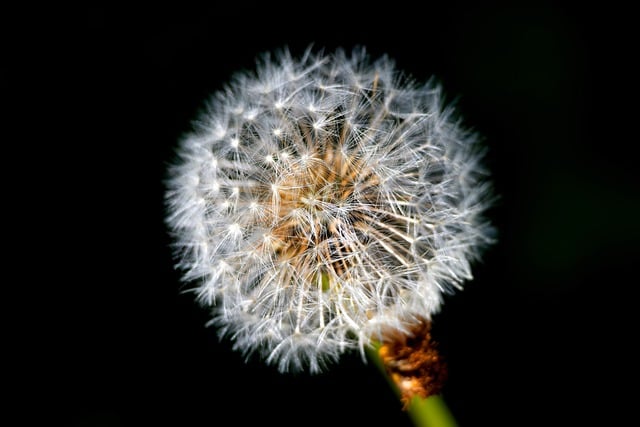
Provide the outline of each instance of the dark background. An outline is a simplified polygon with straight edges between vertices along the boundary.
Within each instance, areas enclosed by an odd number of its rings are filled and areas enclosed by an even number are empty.
[[[626,331],[632,320],[630,296],[638,277],[630,265],[637,257],[638,182],[635,171],[637,135],[628,130],[635,124],[630,107],[633,74],[625,61],[633,51],[630,13],[613,8],[560,7],[544,1],[509,7],[379,4],[368,3],[354,8],[328,2],[293,6],[240,4],[226,8],[162,6],[145,8],[87,7],[66,11],[65,20],[48,22],[52,28],[41,35],[42,57],[35,58],[49,92],[35,111],[56,116],[60,131],[55,148],[47,142],[43,154],[50,156],[55,178],[43,182],[41,194],[56,194],[40,208],[53,213],[54,240],[43,256],[55,261],[50,281],[59,283],[49,305],[54,313],[38,326],[41,381],[30,390],[52,404],[46,416],[72,426],[176,425],[185,426],[248,425],[411,425],[377,370],[352,353],[323,375],[284,375],[254,359],[246,363],[205,324],[209,314],[184,293],[173,264],[163,215],[163,178],[178,141],[209,95],[223,86],[236,70],[252,69],[257,54],[287,46],[297,55],[311,43],[320,48],[366,46],[373,57],[386,53],[396,60],[397,67],[422,81],[435,74],[468,123],[484,136],[489,152],[487,160],[500,201],[489,213],[499,232],[499,241],[474,268],[475,279],[448,299],[434,323],[434,333],[449,364],[450,376],[443,395],[460,425],[560,425],[621,419],[629,396],[615,381],[630,382],[631,369],[622,368],[631,357],[627,350],[635,335]]]

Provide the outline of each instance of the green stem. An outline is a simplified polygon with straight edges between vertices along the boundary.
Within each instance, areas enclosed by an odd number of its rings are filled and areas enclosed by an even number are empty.
[[[408,409],[408,413],[413,422],[416,427],[457,427],[456,421],[441,396],[433,395],[425,399],[418,396],[415,396],[410,403]],[[386,379],[398,397],[400,396],[400,392],[394,382],[387,374],[386,370],[378,352],[380,346],[379,344],[367,349],[367,353],[370,359],[374,362]]]

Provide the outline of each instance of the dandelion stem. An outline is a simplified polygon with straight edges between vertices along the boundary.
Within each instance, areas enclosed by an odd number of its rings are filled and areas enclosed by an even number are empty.
[[[448,408],[443,398],[438,395],[433,395],[426,398],[422,398],[418,396],[414,396],[407,409],[409,415],[416,427],[457,427],[457,423]],[[380,343],[375,343],[373,347],[367,347],[367,354],[370,360],[372,360],[386,379],[393,390],[399,398],[400,392],[394,381],[389,376],[379,353]]]

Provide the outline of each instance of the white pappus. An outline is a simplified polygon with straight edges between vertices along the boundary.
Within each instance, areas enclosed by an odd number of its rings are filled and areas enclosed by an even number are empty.
[[[362,48],[349,53],[339,50],[331,54],[306,52],[300,59],[293,58],[288,51],[262,58],[255,73],[242,72],[210,100],[191,133],[182,140],[167,182],[167,222],[175,237],[178,267],[184,272],[184,279],[193,285],[201,302],[213,307],[213,324],[246,355],[257,353],[283,371],[320,371],[347,350],[366,346],[390,332],[407,331],[412,324],[431,317],[441,306],[443,293],[453,290],[472,277],[470,265],[492,239],[492,227],[484,216],[491,193],[476,134],[463,128],[452,108],[444,106],[441,88],[431,81],[421,86],[401,75],[387,56],[373,61]]]

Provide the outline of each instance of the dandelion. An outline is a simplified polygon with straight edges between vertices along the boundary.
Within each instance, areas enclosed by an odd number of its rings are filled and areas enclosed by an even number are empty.
[[[490,192],[476,135],[462,126],[453,109],[444,105],[441,87],[431,81],[422,86],[401,75],[388,57],[372,60],[362,48],[349,54],[339,50],[332,54],[306,52],[299,60],[286,51],[262,59],[255,73],[241,73],[211,100],[190,134],[182,140],[178,159],[172,167],[166,195],[168,210],[167,221],[176,236],[177,264],[203,304],[213,307],[213,321],[222,336],[231,336],[235,348],[248,356],[256,353],[283,371],[320,371],[347,351],[366,348],[389,337],[409,335],[440,310],[444,294],[459,288],[472,277],[470,265],[491,240],[491,227],[484,218]]]

